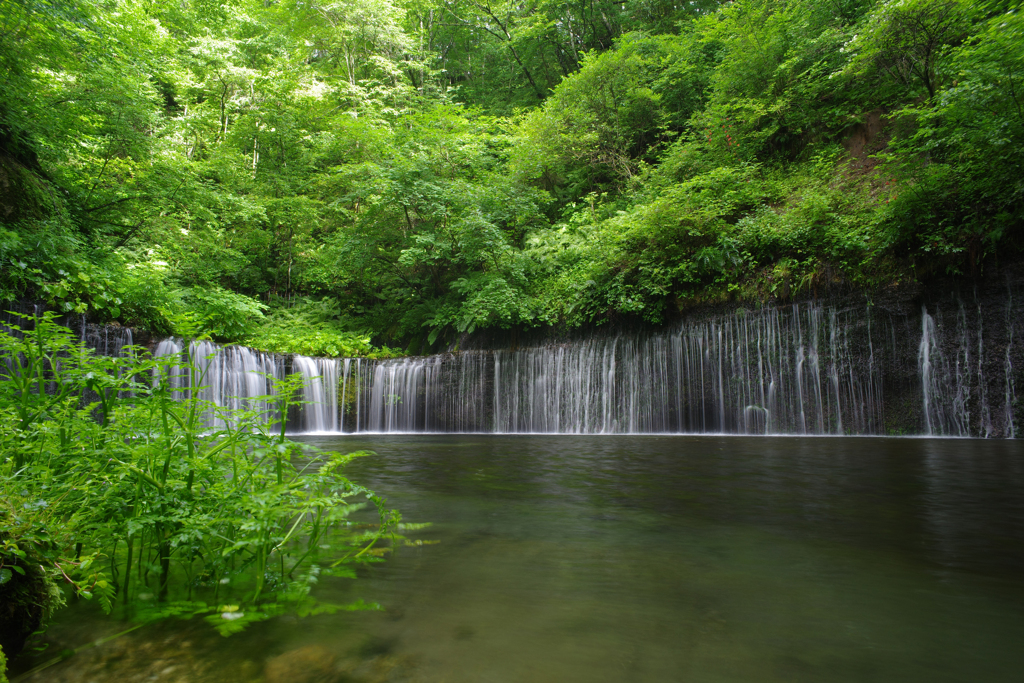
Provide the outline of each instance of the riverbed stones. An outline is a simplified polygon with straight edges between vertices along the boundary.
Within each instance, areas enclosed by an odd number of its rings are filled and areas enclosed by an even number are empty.
[[[335,667],[336,655],[322,645],[309,645],[285,653],[267,661],[265,668],[265,683],[337,683],[340,679],[339,673]]]

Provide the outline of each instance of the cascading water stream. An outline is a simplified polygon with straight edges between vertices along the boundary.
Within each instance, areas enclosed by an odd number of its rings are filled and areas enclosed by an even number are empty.
[[[275,381],[285,377],[283,358],[242,346],[222,347],[207,341],[194,341],[186,345],[181,340],[169,339],[159,343],[154,352],[155,357],[178,357],[183,364],[169,366],[167,379],[173,392],[196,391],[199,398],[217,407],[255,411],[269,419],[277,413],[269,398],[275,391]],[[204,415],[205,424],[213,428],[223,426],[223,421],[214,409]]]
[[[1015,435],[1012,315],[1006,308],[1007,331],[990,350],[992,330],[970,319],[972,309],[962,306],[949,320],[922,308],[918,335],[911,317],[876,313],[870,306],[842,310],[808,305],[739,312],[686,323],[659,333],[596,336],[579,341],[508,350],[472,350],[432,356],[381,360],[284,357],[248,349],[193,342],[187,349],[177,340],[162,341],[154,353],[193,358],[196,371],[171,370],[172,388],[180,391],[197,386],[201,396],[218,405],[256,409],[270,415],[275,408],[263,399],[286,373],[301,374],[304,405],[291,420],[290,429],[301,432],[468,432],[596,434],[634,433],[857,434],[920,433],[935,435]],[[994,413],[987,400],[994,390],[1006,396],[1002,410]],[[996,361],[1004,372],[992,373]]]
[[[339,430],[338,392],[339,386],[339,368],[343,362],[331,359],[294,356],[292,362],[293,366],[303,377],[304,404],[301,412],[304,432],[335,432]]]

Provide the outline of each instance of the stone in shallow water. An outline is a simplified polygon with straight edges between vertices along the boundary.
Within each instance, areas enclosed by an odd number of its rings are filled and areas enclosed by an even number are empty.
[[[334,666],[335,660],[335,655],[325,647],[317,645],[311,645],[284,653],[267,661],[265,669],[265,677],[266,683],[335,683],[340,678]]]

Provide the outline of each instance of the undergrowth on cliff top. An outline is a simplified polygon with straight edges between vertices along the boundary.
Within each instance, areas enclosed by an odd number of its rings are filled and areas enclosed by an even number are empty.
[[[324,297],[318,300],[304,298],[291,302],[286,306],[277,306],[267,315],[263,323],[243,338],[244,343],[259,349],[280,353],[295,353],[309,356],[387,358],[401,355],[401,351],[391,349],[386,346],[375,347],[371,342],[370,332],[346,329],[337,319],[338,302],[330,297]]]
[[[297,393],[296,379],[280,382],[273,395],[254,400],[250,410],[228,411],[168,387],[168,360],[147,358],[140,349],[121,358],[97,356],[84,346],[49,315],[0,332],[0,518],[0,596],[6,605],[32,581],[44,598],[25,610],[21,631],[2,644],[9,654],[61,604],[61,585],[81,597],[138,618],[203,615],[224,635],[287,610],[303,614],[374,607],[368,604],[328,605],[311,598],[310,589],[326,576],[354,578],[356,564],[379,561],[396,541],[400,516],[378,496],[341,475],[346,462],[365,453],[327,453],[286,439],[281,420]],[[367,503],[378,513],[374,524],[354,524],[349,516]]]

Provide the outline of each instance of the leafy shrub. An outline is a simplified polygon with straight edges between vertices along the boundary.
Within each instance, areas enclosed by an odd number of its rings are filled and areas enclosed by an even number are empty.
[[[372,345],[369,333],[346,330],[334,316],[337,309],[337,302],[329,298],[324,298],[318,301],[307,299],[301,300],[292,307],[275,309],[260,328],[244,338],[245,344],[261,349],[281,353],[295,353],[308,356],[388,358],[401,354],[397,351],[384,347],[377,348]]]
[[[99,322],[118,320],[126,325],[145,328],[160,333],[175,332],[171,319],[178,298],[171,287],[172,270],[153,250],[140,254],[126,252],[88,254],[72,241],[57,239],[50,233],[35,235],[34,244],[27,244],[32,232],[17,233],[0,229],[0,302],[24,297],[41,299],[61,314],[85,314]]]
[[[585,55],[579,71],[566,78],[543,106],[527,116],[521,128],[520,144],[513,153],[511,166],[514,172],[548,187],[568,185],[570,194],[577,196],[598,186],[619,184],[637,173],[643,160],[652,161],[656,153],[681,127],[703,100],[708,74],[700,65],[701,59],[693,54],[694,44],[685,36],[628,34],[620,38],[615,49],[603,53],[593,52]]]
[[[178,294],[180,298],[178,332],[188,336],[208,336],[216,341],[229,342],[244,339],[263,318],[263,311],[267,310],[267,306],[250,297],[216,286],[194,287],[182,290]],[[196,329],[186,329],[180,328],[193,325]]]
[[[256,348],[281,353],[294,353],[311,356],[334,357],[358,357],[381,358],[391,357],[397,353],[386,348],[376,349],[370,344],[369,336],[351,332],[339,331],[324,323],[320,323],[298,328],[281,324],[275,321],[262,327],[260,331],[246,338],[245,343]]]
[[[107,611],[120,602],[141,618],[201,614],[224,634],[292,608],[302,614],[368,607],[363,603],[330,606],[313,601],[308,592],[320,575],[354,577],[353,563],[378,560],[384,551],[375,547],[400,519],[378,496],[341,476],[341,468],[355,455],[326,454],[284,438],[284,416],[302,378],[288,379],[246,411],[227,411],[195,398],[176,399],[166,379],[171,359],[99,357],[77,343],[69,331],[47,316],[17,337],[0,332],[0,352],[12,367],[0,380],[0,418],[7,427],[0,432],[0,497],[4,528],[0,575],[10,580],[28,557],[55,569],[82,598],[98,600]],[[351,524],[347,518],[366,500],[378,509],[379,523],[374,529]]]

